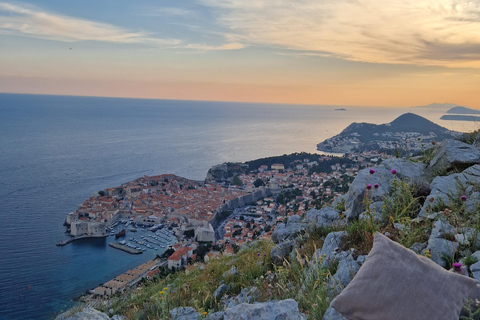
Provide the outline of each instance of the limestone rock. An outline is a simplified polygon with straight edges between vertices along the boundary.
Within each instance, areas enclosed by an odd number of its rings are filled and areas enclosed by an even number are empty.
[[[287,221],[287,224],[281,223],[277,225],[272,234],[272,240],[274,243],[278,243],[283,241],[287,239],[292,239],[299,234],[306,230],[306,226],[305,224],[300,222],[295,222],[298,220],[293,219],[293,221]]]
[[[339,231],[337,232],[332,232],[327,235],[324,242],[321,250],[317,250],[312,257],[312,261],[321,262],[325,266],[327,266],[329,261],[333,261],[338,252],[343,238],[347,236],[347,231]]]
[[[443,267],[446,267],[446,263],[443,258],[444,256],[453,257],[454,253],[458,247],[458,243],[447,240],[446,239],[430,237],[428,241],[427,249],[431,252],[431,260]]]
[[[226,297],[226,296],[222,298],[222,305],[226,308],[231,308],[239,304],[246,303],[252,303],[256,301],[260,298],[260,292],[258,288],[254,287],[248,287],[250,288],[245,288],[241,290],[240,294],[235,297]]]
[[[285,299],[287,300],[275,301],[269,301],[262,303],[249,304],[243,303],[234,307],[227,309],[224,314],[224,319],[235,320],[249,320],[253,319],[258,320],[276,320],[274,319],[283,320],[306,320],[305,315],[301,314],[298,309],[298,305],[296,301],[292,299]]]
[[[456,228],[451,225],[448,221],[438,220],[433,225],[432,232],[430,237],[439,238],[443,238],[454,237],[456,233]]]
[[[349,320],[346,318],[337,311],[332,307],[330,306],[326,311],[322,319],[323,320]]]
[[[382,213],[383,205],[383,201],[379,201],[372,203],[369,207],[369,212],[364,212],[360,214],[359,219],[365,221],[369,221],[370,218],[372,218],[374,222],[380,222],[383,220]]]
[[[436,206],[442,203],[446,205],[450,205],[450,198],[452,197],[460,196],[458,193],[458,186],[473,191],[473,189],[468,189],[468,186],[477,184],[480,180],[480,165],[474,165],[460,173],[452,174],[448,176],[439,176],[435,177],[431,184],[431,191],[420,211],[419,216],[424,217],[433,212]],[[468,204],[468,198],[474,198],[473,194],[466,193]],[[470,206],[474,206],[473,202]]]
[[[359,255],[356,260],[359,265],[361,266],[365,263],[367,256],[365,255]]]
[[[220,311],[219,312],[211,313],[207,315],[205,319],[208,320],[224,320],[224,312]]]
[[[341,290],[342,289],[347,286],[356,274],[360,268],[358,264],[351,255],[350,255],[340,261],[337,268],[337,272],[332,276],[334,282],[333,285]],[[342,287],[340,289],[340,284]],[[342,291],[340,290],[338,293]]]
[[[273,263],[277,265],[282,265],[284,261],[285,258],[289,255],[292,250],[294,246],[294,242],[292,241],[284,241],[271,249],[270,255]]]
[[[470,271],[472,272],[473,278],[480,282],[480,251],[478,251],[471,255],[476,257],[478,261],[470,266]]]
[[[343,221],[340,217],[339,212],[335,209],[331,207],[326,207],[319,210],[313,209],[310,210],[306,213],[305,222],[311,223],[315,226],[319,228],[323,227],[327,227],[337,225],[343,225]]]
[[[386,160],[381,164],[389,171],[395,168],[396,172],[396,176],[401,179],[404,180],[418,184],[426,183],[427,175],[425,171],[426,167],[425,163],[415,162],[400,158],[394,158]]]
[[[196,320],[200,318],[200,314],[196,312],[195,312],[194,308],[190,307],[181,307],[170,310],[170,315],[172,316],[172,320]]]
[[[61,320],[59,319],[66,320],[106,320],[110,319],[110,317],[104,313],[101,312],[95,309],[88,307],[70,317],[66,318],[61,315],[56,318],[56,320]]]
[[[365,209],[364,205],[367,192],[366,188],[368,184],[373,185],[378,184],[378,188],[373,188],[368,191],[368,196],[371,202],[381,201],[383,197],[389,193],[391,189],[391,184],[395,176],[387,169],[382,165],[371,168],[375,170],[375,173],[371,174],[369,168],[360,171],[352,183],[345,197],[345,214],[348,220],[355,220]]]
[[[450,171],[454,169],[463,170],[475,164],[480,164],[480,151],[475,146],[467,144],[458,140],[446,139],[439,144],[439,149],[434,158],[430,161],[428,171],[433,174],[444,171]]]
[[[212,295],[212,299],[215,301],[219,301],[228,290],[229,288],[227,285],[223,284],[221,284],[214,292]]]
[[[235,266],[231,266],[233,267],[231,268],[227,271],[223,273],[223,277],[225,278],[232,277],[238,275],[238,271],[236,267]]]
[[[417,242],[415,243],[409,248],[418,254],[420,254],[420,252],[426,248],[426,244],[422,243],[419,243]]]

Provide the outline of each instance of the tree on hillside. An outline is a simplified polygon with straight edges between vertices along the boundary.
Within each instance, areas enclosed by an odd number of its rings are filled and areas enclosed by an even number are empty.
[[[254,186],[257,188],[261,186],[264,186],[265,184],[263,180],[259,178],[257,178],[254,182]]]

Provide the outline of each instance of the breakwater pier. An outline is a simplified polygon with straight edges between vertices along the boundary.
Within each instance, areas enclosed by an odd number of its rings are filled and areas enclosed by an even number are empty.
[[[132,254],[139,254],[144,253],[142,252],[144,251],[133,248],[131,248],[125,245],[119,243],[111,242],[110,241],[109,246],[126,252]]]

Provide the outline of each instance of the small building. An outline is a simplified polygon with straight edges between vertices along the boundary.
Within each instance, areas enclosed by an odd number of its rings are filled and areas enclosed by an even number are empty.
[[[202,242],[215,242],[215,232],[211,224],[206,225],[208,226],[202,226],[198,227],[195,231],[195,236],[197,241]]]
[[[285,170],[284,165],[282,164],[278,164],[279,163],[275,164],[272,164],[271,167],[272,170]]]

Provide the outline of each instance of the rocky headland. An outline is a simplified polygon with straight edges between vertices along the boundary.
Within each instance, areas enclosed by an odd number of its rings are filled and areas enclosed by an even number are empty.
[[[390,123],[378,125],[369,123],[353,123],[346,128],[339,134],[322,142],[317,145],[317,150],[325,152],[345,153],[358,152],[366,150],[378,150],[394,152],[400,150],[407,150],[410,152],[417,152],[429,147],[426,146],[433,141],[440,141],[449,138],[453,138],[462,134],[451,131],[413,113],[407,113],[400,116]]]

